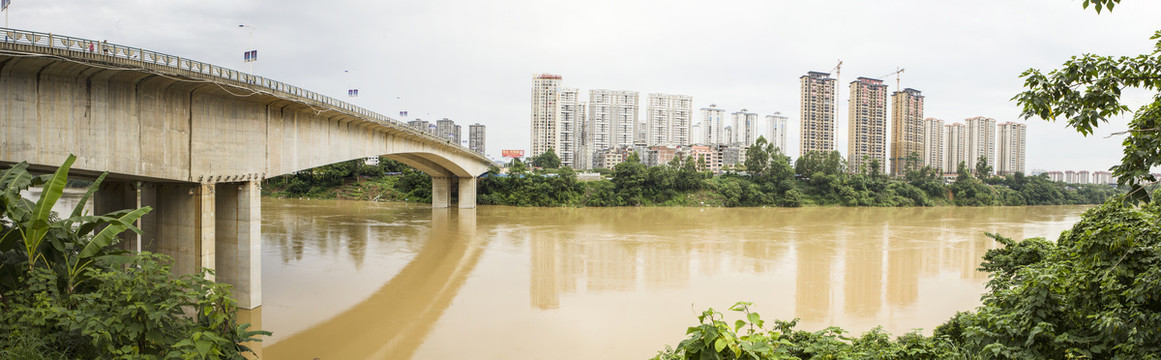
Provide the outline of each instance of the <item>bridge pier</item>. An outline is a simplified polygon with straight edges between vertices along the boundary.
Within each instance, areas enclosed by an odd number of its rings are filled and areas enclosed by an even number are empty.
[[[432,176],[432,208],[446,208],[450,207],[451,192],[453,179],[457,180],[458,184],[458,189],[457,208],[475,208],[476,204],[477,178],[473,177],[440,177]]]
[[[261,201],[259,180],[233,183],[221,183],[217,185],[215,229],[216,237],[216,256],[215,261],[218,281],[228,283],[234,287],[233,292],[239,308],[252,309],[261,304]]]
[[[259,181],[212,184],[164,183],[143,182],[139,188],[131,183],[105,183],[94,197],[94,213],[103,213],[123,209],[150,206],[154,209],[141,218],[138,224],[144,234],[139,238],[133,232],[128,232],[132,237],[123,248],[134,251],[149,251],[170,256],[175,261],[171,269],[174,275],[194,274],[202,268],[214,269],[216,275],[210,278],[233,285],[234,296],[240,308],[252,309],[261,305],[261,258],[260,247],[261,235]]]
[[[98,190],[93,196],[93,210],[92,214],[106,214],[115,211],[127,209],[135,209],[141,207],[138,202],[138,191],[136,182],[126,182],[104,181]],[[140,240],[136,232],[126,231],[120,234],[121,242],[119,245],[122,249],[130,251],[140,251]]]

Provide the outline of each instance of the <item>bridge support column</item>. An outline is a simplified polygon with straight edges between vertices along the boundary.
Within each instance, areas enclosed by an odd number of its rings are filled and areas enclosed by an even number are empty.
[[[101,215],[120,210],[129,209],[135,209],[141,207],[138,202],[138,190],[135,182],[126,182],[104,181],[98,190],[93,196],[93,208],[92,215]],[[121,242],[118,246],[125,250],[134,251],[140,251],[140,240],[136,233],[132,231],[125,231],[120,234]],[[67,214],[62,214],[62,216],[67,216]]]
[[[473,177],[461,177],[457,180],[459,181],[458,194],[458,208],[475,208],[476,206],[477,178]]]
[[[432,208],[446,208],[450,206],[451,190],[451,177],[438,177],[432,176]]]
[[[155,216],[153,224],[146,223],[148,238],[153,241],[152,246],[157,252],[174,258],[173,274],[177,275],[194,274],[202,267],[215,269],[215,186],[211,184],[159,184],[149,190],[155,191],[153,198],[154,204],[144,204],[155,207],[151,215]]]
[[[233,294],[240,309],[252,309],[261,305],[261,210],[260,184],[257,180],[237,183],[222,183],[217,185],[215,229],[216,241],[216,271],[218,281],[233,285]]]

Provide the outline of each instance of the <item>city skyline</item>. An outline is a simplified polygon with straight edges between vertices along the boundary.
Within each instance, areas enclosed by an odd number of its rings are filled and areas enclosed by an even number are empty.
[[[292,1],[142,3],[117,0],[94,2],[68,0],[52,2],[13,2],[8,27],[98,39],[152,49],[245,71],[253,64],[254,73],[327,94],[394,118],[400,110],[429,122],[445,118],[490,126],[488,154],[497,159],[501,149],[527,149],[529,130],[516,122],[527,118],[528,75],[545,72],[558,73],[572,79],[567,86],[582,89],[613,88],[692,96],[695,110],[712,103],[731,111],[742,108],[779,111],[793,123],[797,118],[798,77],[806,71],[830,71],[840,58],[844,61],[840,83],[859,76],[878,77],[902,66],[901,85],[924,90],[926,115],[950,122],[975,116],[991,117],[1000,123],[1016,121],[1029,126],[1027,169],[1105,169],[1119,162],[1121,137],[1105,137],[1126,128],[1127,117],[1114,119],[1085,138],[1060,123],[1018,119],[1019,109],[1010,99],[1022,90],[1021,72],[1028,68],[1053,69],[1075,54],[1130,55],[1151,52],[1158,3],[1137,1],[1120,4],[1114,12],[1097,15],[1073,1],[946,4],[922,1],[797,3],[739,1],[713,5],[714,12],[738,14],[734,21],[704,21],[704,6],[669,6],[659,9],[646,2],[595,2],[580,10],[563,3],[520,1],[504,5],[468,2],[329,4],[321,17],[316,3]],[[846,94],[840,94],[835,149],[847,148]],[[1150,97],[1146,92],[1127,92],[1126,100],[1133,109]],[[925,31],[903,37],[897,28],[898,18]],[[743,49],[747,56],[722,56],[722,51],[706,51],[698,43],[717,49]],[[244,63],[242,53],[254,49],[260,54],[257,62]],[[344,99],[349,89],[359,89],[359,98]],[[791,123],[788,138],[798,139],[797,127]],[[253,28],[252,41],[247,30],[238,30],[239,23]],[[786,154],[799,153],[793,140]],[[814,31],[810,36],[799,35],[806,27]],[[884,19],[868,26],[865,18]],[[827,16],[792,16],[824,12]]]

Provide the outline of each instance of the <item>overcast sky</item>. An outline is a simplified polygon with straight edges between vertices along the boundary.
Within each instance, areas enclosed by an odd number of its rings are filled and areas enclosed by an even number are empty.
[[[843,95],[838,122],[838,150],[846,151],[846,84],[858,76],[879,77],[902,67],[902,87],[920,89],[926,97],[925,116],[956,122],[974,116],[994,117],[999,122],[1018,121],[1019,108],[1009,99],[1022,90],[1021,72],[1031,67],[1051,69],[1078,54],[1135,55],[1152,51],[1151,33],[1161,28],[1161,1],[1126,0],[1112,12],[1099,15],[1080,6],[1081,0],[903,1],[683,1],[592,0],[588,1],[436,1],[164,0],[13,0],[8,15],[9,27],[101,40],[150,49],[246,71],[242,53],[251,47],[260,50],[253,72],[394,116],[406,109],[412,119],[434,120],[447,117],[464,126],[478,122],[487,126],[487,155],[498,157],[501,149],[529,148],[531,81],[536,73],[560,74],[565,86],[582,89],[613,89],[691,95],[695,109],[715,104],[732,112],[745,108],[764,116],[779,111],[790,118],[789,154],[798,154],[799,78],[808,71],[830,71],[841,58]],[[1062,124],[1028,119],[1027,170],[1103,170],[1119,162],[1121,137],[1104,138],[1126,127],[1127,119],[1115,119],[1086,139]],[[1135,109],[1152,95],[1134,91],[1128,95]],[[348,99],[346,89],[359,88],[360,98]],[[890,91],[896,91],[894,78],[886,78]],[[252,34],[239,23],[254,27]]]

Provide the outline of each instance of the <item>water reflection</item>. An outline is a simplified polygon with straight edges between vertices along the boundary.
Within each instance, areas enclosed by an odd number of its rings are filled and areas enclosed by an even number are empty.
[[[426,239],[421,248],[402,270],[367,298],[346,310],[304,330],[293,334],[264,349],[265,355],[273,359],[296,358],[344,359],[379,358],[403,359],[409,358],[454,298],[479,259],[480,250],[487,246],[486,242],[476,244],[475,209],[431,209],[429,226]],[[368,236],[361,236],[361,240],[354,240],[362,234],[376,233],[366,226],[348,226],[321,236],[325,239],[340,239],[335,243],[346,243],[347,251],[361,253],[352,257],[353,261],[361,262]],[[318,244],[323,253],[335,250],[333,246]],[[288,250],[301,254],[301,246],[291,246]],[[291,236],[292,244],[297,236]]]
[[[647,358],[664,345],[679,342],[694,313],[709,305],[721,309],[738,300],[755,301],[765,318],[802,318],[806,330],[836,325],[858,332],[881,324],[894,333],[935,326],[956,312],[976,306],[987,275],[975,270],[983,253],[996,245],[982,233],[996,232],[1012,237],[1056,235],[1079,217],[1082,207],[885,209],[841,208],[764,209],[673,208],[561,209],[486,207],[470,211],[370,203],[279,200],[264,199],[264,325],[275,333],[263,351],[268,358],[346,359],[590,357]]]

